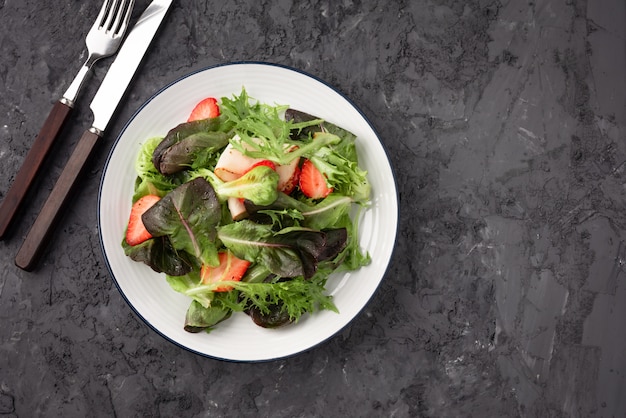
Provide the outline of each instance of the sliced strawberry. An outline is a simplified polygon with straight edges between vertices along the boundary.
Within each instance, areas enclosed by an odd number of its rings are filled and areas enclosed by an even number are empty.
[[[239,259],[231,252],[227,250],[218,254],[219,261],[219,265],[215,267],[203,265],[201,269],[201,279],[203,284],[215,283],[222,281],[240,281],[251,263],[245,260]],[[232,286],[226,285],[219,286],[214,290],[217,292],[226,292],[232,290]]]
[[[126,235],[126,241],[128,245],[133,246],[137,245],[153,237],[146,229],[142,220],[142,215],[158,201],[160,200],[160,197],[156,195],[146,195],[137,200],[132,206],[129,218]]]
[[[220,111],[216,98],[210,97],[199,102],[192,111],[188,119],[188,122],[216,117],[220,115]]]
[[[324,176],[310,160],[305,160],[303,164],[300,172],[299,185],[301,190],[307,197],[316,199],[325,197],[332,192],[333,189],[328,187]]]
[[[254,168],[260,166],[266,166],[270,168],[275,171],[276,171],[276,164],[270,160],[264,159],[266,160],[261,160],[257,162],[256,162],[252,165],[246,170],[245,170],[243,174],[245,174],[250,171]]]

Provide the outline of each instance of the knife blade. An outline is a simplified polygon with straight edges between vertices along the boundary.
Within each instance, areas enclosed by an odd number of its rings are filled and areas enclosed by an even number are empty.
[[[106,129],[135,74],[148,48],[170,7],[173,0],[153,0],[142,14],[127,37],[94,97],[90,105],[93,115],[93,125],[84,132],[38,216],[29,231],[15,258],[16,266],[29,272],[34,268],[65,205],[75,184],[100,138],[104,135]]]

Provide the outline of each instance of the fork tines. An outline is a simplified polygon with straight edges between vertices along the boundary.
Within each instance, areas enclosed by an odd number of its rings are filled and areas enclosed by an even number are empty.
[[[107,0],[103,5],[99,13],[97,20],[99,27],[103,29],[107,32],[112,32],[116,35],[122,32],[124,27],[128,24],[133,6],[134,0]]]

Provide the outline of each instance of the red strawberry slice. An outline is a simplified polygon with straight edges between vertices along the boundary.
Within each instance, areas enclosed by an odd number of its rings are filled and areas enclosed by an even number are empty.
[[[220,111],[216,98],[210,97],[199,102],[192,111],[188,119],[188,122],[216,117],[220,115]]]
[[[299,185],[301,190],[307,197],[315,199],[323,198],[327,196],[331,193],[333,189],[328,187],[324,176],[310,160],[305,160],[303,164],[300,172]]]
[[[128,245],[133,246],[137,245],[153,237],[146,229],[142,220],[142,215],[157,202],[161,199],[156,195],[146,195],[137,200],[132,206],[129,218],[126,235],[126,241]]]
[[[246,170],[244,171],[244,175],[253,169],[259,166],[266,166],[270,168],[275,171],[276,171],[276,164],[270,160],[262,160],[257,162],[252,165]]]
[[[251,263],[245,260],[239,259],[232,252],[226,251],[218,253],[219,265],[215,267],[204,265],[201,268],[201,279],[203,284],[215,283],[222,281],[240,281]],[[215,292],[226,292],[232,290],[233,287],[228,285],[225,285],[216,287]]]

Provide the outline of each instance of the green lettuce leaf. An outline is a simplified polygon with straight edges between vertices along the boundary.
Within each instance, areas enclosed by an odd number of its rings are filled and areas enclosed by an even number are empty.
[[[295,227],[285,228],[277,232],[273,231],[270,225],[257,224],[249,220],[245,220],[223,226],[218,229],[218,237],[225,247],[232,251],[237,257],[243,259],[266,266],[270,272],[280,277],[287,278],[302,276],[309,278],[314,275],[319,262],[335,256],[344,249],[346,236],[343,241],[336,239],[336,235],[329,236],[327,232],[312,230],[307,228]]]
[[[276,238],[271,228],[265,225],[256,224],[248,220],[238,222],[220,227],[218,231],[218,237],[225,247],[229,249],[239,258],[247,260],[253,263],[259,263],[265,266],[274,274],[281,277],[296,277],[304,274],[303,262],[297,249],[292,245]]]
[[[350,214],[354,200],[350,197],[334,193],[329,195],[322,200],[314,204],[303,202],[283,193],[279,193],[274,203],[268,206],[263,206],[255,205],[249,201],[244,202],[247,211],[255,222],[268,224],[269,223],[292,226],[296,226],[300,225],[311,229],[320,230],[339,227],[345,227],[347,223],[351,223]],[[291,222],[286,221],[286,218],[291,218]]]
[[[232,310],[217,306],[213,306],[205,307],[196,300],[193,299],[186,313],[184,328],[186,332],[197,333],[203,331],[210,331],[214,326],[230,317],[232,313]]]

